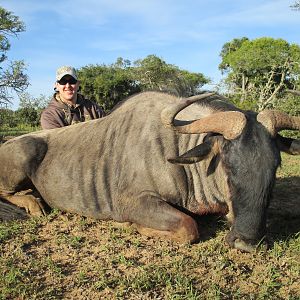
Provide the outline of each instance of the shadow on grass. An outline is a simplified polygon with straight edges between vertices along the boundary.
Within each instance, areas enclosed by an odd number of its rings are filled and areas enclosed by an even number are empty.
[[[285,241],[293,237],[300,232],[300,177],[294,176],[295,177],[280,178],[276,180],[276,185],[273,192],[273,198],[269,208],[267,222],[267,235],[271,248],[274,242]],[[193,216],[197,221],[201,237],[199,242],[209,240],[215,238],[218,232],[228,230],[228,224],[225,218],[215,215],[207,215],[203,216]]]
[[[270,205],[268,219],[268,236],[271,242],[285,241],[292,237],[296,234],[300,232],[300,177],[294,176],[295,177],[279,178],[277,179],[273,194],[273,198]]]
[[[200,235],[200,239],[199,242],[203,242],[214,238],[217,236],[218,232],[228,230],[229,228],[228,224],[224,216],[215,215],[214,214],[212,215],[195,216],[194,218],[197,222]]]

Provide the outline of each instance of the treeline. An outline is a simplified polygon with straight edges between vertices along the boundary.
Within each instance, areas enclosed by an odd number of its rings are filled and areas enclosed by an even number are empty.
[[[108,112],[120,101],[133,94],[147,90],[153,90],[166,91],[184,97],[191,96],[200,92],[202,86],[210,81],[201,73],[194,73],[183,70],[176,66],[165,62],[164,60],[154,55],[149,55],[144,59],[138,60],[132,63],[128,60],[119,57],[116,62],[110,65],[91,65],[83,67],[78,70],[78,75],[80,82],[80,92],[86,97],[98,103]],[[27,93],[21,93],[19,108],[15,111],[2,108],[0,111],[0,125],[4,126],[13,127],[26,123],[31,126],[38,126],[41,112],[50,100],[51,96],[47,97],[43,95],[39,97],[33,97]]]
[[[288,91],[299,89],[299,47],[295,45],[290,46],[282,40],[275,40],[268,38],[263,38],[251,41],[246,38],[236,39],[229,43],[225,44],[221,52],[222,61],[219,67],[225,76],[225,80],[217,85],[215,90],[226,96],[240,108],[258,111],[268,108],[276,108],[287,112],[293,115],[300,115],[299,95],[288,93]],[[134,62],[121,58],[111,65],[88,65],[77,70],[80,82],[80,92],[88,98],[98,103],[108,112],[119,102],[125,98],[135,93],[150,90],[166,91],[182,97],[188,97],[200,93],[205,84],[210,83],[210,79],[201,73],[193,73],[166,62],[161,58],[154,55],[150,55],[145,58]],[[34,97],[27,93],[20,93],[19,108],[15,111],[5,108],[0,109],[0,127],[14,127],[24,124],[34,127],[39,125],[40,114],[50,100],[51,96]],[[280,48],[287,52],[291,48],[298,56],[293,60],[291,54],[280,52]],[[275,54],[285,59],[282,63]],[[273,46],[274,54],[269,52]]]
[[[300,108],[296,97],[286,94],[290,90],[300,90],[300,46],[296,44],[291,44],[283,40],[266,37],[250,40],[246,36],[225,43],[220,52],[221,62],[218,66],[224,77],[223,81],[217,84],[215,89],[230,98],[237,105],[243,108],[259,111],[265,109],[278,107],[294,114],[298,114]],[[106,110],[110,110],[117,102],[134,93],[146,90],[157,90],[171,92],[182,97],[192,96],[200,92],[204,84],[211,83],[210,79],[201,73],[192,73],[167,63],[162,59],[154,55],[150,55],[133,63],[120,57],[113,65],[92,65],[83,67],[78,70],[83,94],[102,105]]]
[[[23,93],[19,95],[19,108],[15,111],[8,108],[0,108],[0,127],[2,131],[7,131],[11,128],[15,128],[19,127],[26,128],[30,127],[34,128],[38,128],[40,124],[40,116],[42,111],[46,106],[50,100],[50,98],[43,95],[41,95],[38,97],[34,97],[27,93]]]
[[[218,83],[214,83],[214,90],[226,96],[238,106],[244,109],[249,109],[257,111],[276,108],[294,115],[300,115],[299,95],[286,92],[300,90],[300,46],[283,40],[266,37],[251,40],[245,37],[235,39],[224,44],[220,52],[220,60],[219,69],[224,79]],[[182,97],[186,97],[198,94],[205,84],[212,83],[206,74],[190,72],[168,63],[156,55],[150,55],[133,62],[123,58],[118,58],[115,63],[109,65],[99,64],[84,66],[78,69],[81,93],[86,97],[98,103],[108,112],[119,102],[130,95],[147,90],[166,91]],[[34,127],[39,125],[40,114],[49,101],[52,95],[36,97],[30,95],[25,91],[29,83],[23,61],[9,62],[6,54],[10,48],[9,39],[25,30],[25,25],[17,16],[0,7],[0,128],[11,128],[24,124]],[[10,90],[18,93],[20,100],[19,108],[15,111],[8,109],[12,102]],[[3,67],[5,61],[7,68]]]
[[[181,69],[174,65],[166,63],[164,60],[154,55],[150,55],[145,58],[138,60],[132,63],[128,60],[119,57],[116,62],[110,65],[91,65],[80,68],[78,71],[80,81],[81,91],[86,97],[100,104],[107,111],[111,110],[116,104],[125,98],[133,94],[147,90],[167,91],[182,97],[186,97],[194,95],[200,92],[202,86],[211,81],[201,73],[194,73]]]

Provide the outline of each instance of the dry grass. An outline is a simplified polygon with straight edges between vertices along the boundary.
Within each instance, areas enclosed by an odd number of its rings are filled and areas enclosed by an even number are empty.
[[[203,241],[197,244],[181,246],[175,243],[141,236],[132,229],[119,227],[116,223],[97,221],[75,215],[54,211],[46,217],[33,219],[23,222],[0,223],[0,299],[215,299],[300,299],[300,218],[286,218],[279,215],[270,216],[268,231],[271,247],[267,252],[262,249],[252,254],[243,253],[228,248],[223,241],[228,229],[222,219],[213,216],[203,218],[201,222],[203,235]],[[287,195],[299,198],[300,157],[284,156],[283,168],[278,171],[278,184],[275,189],[275,195]]]

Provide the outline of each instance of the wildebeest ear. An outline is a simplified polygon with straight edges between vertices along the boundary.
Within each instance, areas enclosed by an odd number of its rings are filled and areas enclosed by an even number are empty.
[[[299,155],[300,153],[300,140],[298,139],[288,138],[280,136],[282,135],[277,134],[276,139],[277,146],[279,147],[279,150],[287,153],[293,155]]]
[[[170,158],[167,160],[171,163],[176,164],[192,164],[200,161],[204,159],[211,151],[212,147],[212,143],[208,141],[195,147],[178,157],[174,158]]]

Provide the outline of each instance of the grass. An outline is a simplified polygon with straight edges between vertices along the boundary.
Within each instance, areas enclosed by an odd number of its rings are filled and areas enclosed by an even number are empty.
[[[25,134],[31,132],[36,131],[42,129],[38,126],[32,126],[25,124],[20,124],[20,125],[16,127],[0,126],[0,143],[3,139],[4,142],[7,138],[9,138]]]
[[[260,249],[254,254],[243,253],[228,248],[223,241],[228,230],[223,221],[213,216],[204,217],[202,222],[202,231],[205,237],[202,242],[194,245],[180,245],[172,242],[149,238],[139,235],[131,228],[118,226],[115,222],[98,221],[54,210],[50,215],[40,218],[34,218],[21,222],[0,223],[0,299],[175,299],[250,299],[276,299],[293,300],[300,299],[300,218],[288,218],[280,216],[270,216],[268,232],[272,246],[267,250]],[[290,195],[299,199],[300,157],[283,155],[283,168],[278,170],[278,184],[275,189],[275,195]]]

